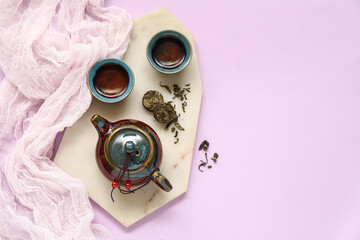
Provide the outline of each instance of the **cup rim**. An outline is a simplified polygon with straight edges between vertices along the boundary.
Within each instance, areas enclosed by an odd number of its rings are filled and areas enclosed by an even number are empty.
[[[119,59],[113,58],[105,58],[94,63],[90,70],[89,69],[87,80],[87,84],[90,91],[95,98],[103,102],[108,103],[115,103],[120,101],[126,98],[132,91],[134,87],[135,78],[132,70],[125,62]],[[109,63],[113,63],[117,64],[125,69],[128,74],[129,78],[129,82],[125,92],[119,96],[115,98],[108,98],[101,95],[97,92],[94,85],[94,81],[93,81],[96,74],[96,71],[103,66]]]
[[[169,30],[163,30],[154,34],[150,40],[147,45],[146,51],[146,55],[149,62],[152,67],[156,70],[162,73],[168,74],[172,74],[180,72],[188,66],[192,58],[192,48],[189,40],[181,33],[177,31],[168,29]],[[186,54],[184,62],[179,66],[173,69],[166,69],[161,67],[155,63],[152,57],[152,48],[159,39],[168,36],[173,37],[182,42],[185,48],[186,52]]]

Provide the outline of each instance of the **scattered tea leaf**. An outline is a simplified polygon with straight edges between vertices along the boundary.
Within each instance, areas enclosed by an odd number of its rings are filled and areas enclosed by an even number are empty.
[[[201,167],[204,167],[208,164],[206,163],[202,161],[201,160],[201,164],[198,166],[198,170],[201,172],[203,172],[203,170],[201,170]]]
[[[177,98],[181,101],[185,100],[184,99],[184,93],[185,91],[184,90],[180,90],[180,91],[174,93],[174,95],[173,99]]]
[[[155,120],[161,123],[166,123],[165,130],[168,130],[171,125],[171,132],[174,133],[175,144],[180,141],[178,137],[179,131],[185,131],[178,121],[181,115],[176,113],[176,106],[173,101],[169,101],[165,103],[162,94],[154,90],[151,90],[146,93],[143,98],[143,104],[146,109],[153,112]],[[185,113],[188,102],[183,99],[188,100],[187,93],[190,92],[190,83],[181,86],[177,84],[169,85],[164,84],[162,81],[158,83],[161,87],[166,89],[173,97],[173,99],[179,99],[175,101],[180,100],[182,110]],[[204,150],[208,149],[206,146]]]
[[[199,151],[202,150],[206,151],[207,150],[209,146],[209,142],[206,140],[204,140],[199,147]]]
[[[199,152],[201,150],[207,151],[207,150],[209,147],[209,142],[206,140],[205,140],[200,144],[199,148]],[[199,167],[198,167],[200,171],[200,167],[203,166],[207,166],[208,169],[210,169],[214,166],[212,165],[207,165],[208,163],[208,156],[207,152],[205,152],[205,156],[206,162],[202,161],[201,160],[202,164],[201,163]],[[216,165],[217,161],[217,160],[219,156],[219,154],[215,152],[211,158],[211,159]]]
[[[214,162],[215,163],[216,163],[219,156],[217,153],[214,153],[212,158],[211,158]]]
[[[186,130],[180,125],[180,124],[176,122],[175,124],[176,128],[177,128],[182,131]]]
[[[172,123],[172,121],[166,124],[168,125],[165,126],[165,130],[168,130],[169,127]]]
[[[179,92],[181,88],[176,84],[173,84],[173,88],[174,92]]]
[[[180,85],[174,84],[173,86],[174,94],[173,99],[177,98],[181,101],[185,100],[184,99],[184,95],[185,91],[189,91],[191,89],[189,88],[185,88],[188,90],[182,89],[180,89],[182,88],[178,86]]]
[[[185,112],[185,107],[187,106],[187,102],[186,101],[182,103],[182,107],[184,114]]]
[[[167,88],[165,89],[171,94],[172,93],[169,87],[170,86],[168,86],[164,84],[163,85],[161,81],[159,84],[161,87]]]

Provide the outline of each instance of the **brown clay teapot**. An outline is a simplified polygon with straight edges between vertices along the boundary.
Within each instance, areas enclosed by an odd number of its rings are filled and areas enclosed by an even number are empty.
[[[159,138],[155,131],[149,126],[141,121],[128,119],[122,120],[113,123],[96,114],[90,119],[98,132],[99,138],[96,149],[96,155],[97,163],[102,173],[108,178],[113,181],[112,185],[113,189],[118,188],[123,193],[131,193],[150,182],[151,180],[162,189],[168,192],[172,190],[172,186],[168,180],[160,173],[159,168],[162,157],[162,146]]]

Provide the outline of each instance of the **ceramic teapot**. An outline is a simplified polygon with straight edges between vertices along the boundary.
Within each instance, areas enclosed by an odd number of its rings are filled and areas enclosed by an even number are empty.
[[[112,123],[98,115],[94,115],[91,119],[92,124],[94,125],[99,135],[96,150],[96,157],[97,163],[102,173],[108,178],[113,181],[112,185],[113,189],[118,188],[123,193],[130,193],[144,186],[152,180],[158,186],[163,190],[168,192],[172,190],[172,186],[168,180],[160,173],[159,168],[162,158],[162,146],[159,138],[155,131],[149,126],[141,121],[128,119],[122,120]]]

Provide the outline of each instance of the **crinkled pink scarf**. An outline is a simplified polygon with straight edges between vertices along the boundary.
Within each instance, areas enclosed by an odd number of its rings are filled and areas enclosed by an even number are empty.
[[[118,8],[103,8],[103,0],[2,0],[0,6],[0,67],[6,75],[0,86],[0,239],[87,239],[112,239],[111,235],[103,226],[92,224],[94,216],[86,191],[81,181],[71,177],[58,168],[50,159],[56,134],[74,123],[88,109],[91,99],[86,83],[86,76],[91,65],[102,58],[111,57],[122,58],[128,44],[133,21],[128,13]]]

